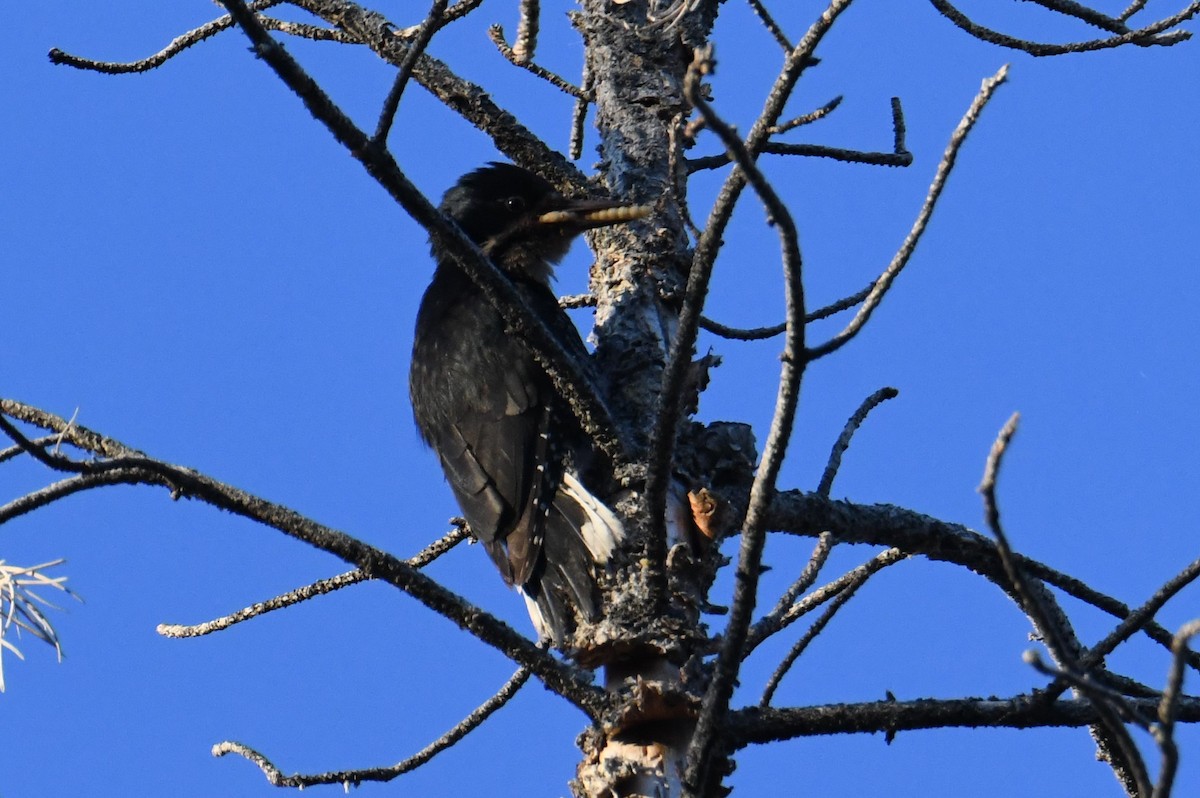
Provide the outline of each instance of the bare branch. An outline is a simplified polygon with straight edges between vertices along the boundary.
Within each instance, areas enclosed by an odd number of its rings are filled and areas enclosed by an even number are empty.
[[[1191,38],[1191,33],[1186,31],[1175,31],[1162,35],[1157,35],[1187,20],[1200,12],[1200,1],[1191,3],[1179,13],[1137,30],[1109,38],[1061,45],[1031,42],[1003,34],[973,22],[947,0],[930,0],[937,10],[959,28],[974,37],[992,44],[1022,51],[1034,56],[1051,56],[1115,48],[1128,44],[1169,46]]]
[[[777,494],[772,504],[768,527],[774,530],[816,538],[826,531],[832,531],[840,543],[894,546],[908,553],[969,568],[1006,590],[1010,589],[994,542],[974,531],[960,525],[947,523],[913,511],[889,505],[864,505],[832,500],[813,493],[790,491]],[[1014,559],[1026,573],[1114,617],[1123,619],[1131,613],[1126,605],[1089,587],[1078,580],[1035,560],[1016,554]],[[1168,650],[1172,644],[1172,634],[1155,623],[1146,623],[1141,631]],[[1188,664],[1200,673],[1200,656],[1189,652]]]
[[[899,99],[894,97],[891,101],[893,120],[894,143],[893,152],[868,152],[810,144],[767,141],[759,148],[759,152],[769,154],[824,157],[845,162],[896,167],[906,167],[912,164],[913,155],[905,149],[905,126],[902,109]],[[816,120],[828,114],[841,102],[840,96],[822,108],[782,124],[771,126],[771,133],[779,133]],[[689,173],[722,166],[730,160],[727,154],[688,159],[687,166]]]
[[[449,23],[462,18],[472,12],[482,4],[483,0],[460,0],[444,11],[444,23]],[[398,35],[403,38],[410,39],[416,36],[420,28],[420,24],[397,31]],[[293,0],[287,0],[294,5],[299,5]],[[306,9],[315,14],[311,9]]]
[[[753,707],[730,713],[728,721],[728,740],[736,748],[809,736],[852,733],[894,733],[907,730],[958,727],[971,728],[991,727],[998,728],[1084,727],[1097,723],[1098,714],[1094,704],[1086,700],[1062,700],[1050,703],[1038,701],[1034,695],[1019,695],[1006,699],[985,699],[981,698],[943,699],[927,698],[904,702],[893,700],[780,709]],[[1179,705],[1179,720],[1200,721],[1200,699],[1183,699]],[[1158,703],[1157,699],[1129,699],[1130,706],[1142,712],[1153,713]]]
[[[1046,663],[1036,649],[1030,649],[1023,653],[1022,659],[1040,673],[1065,680],[1082,695],[1095,703],[1104,704],[1106,709],[1113,711],[1114,720],[1124,720],[1132,723],[1144,730],[1150,730],[1150,719],[1139,708],[1131,706],[1127,703],[1127,697],[1118,690],[1101,683],[1092,674],[1076,669],[1065,669]]]
[[[908,151],[898,150],[890,153],[884,152],[867,152],[801,143],[789,143],[772,141],[764,144],[760,151],[766,154],[793,155],[828,158],[845,162],[895,167],[906,167],[912,164],[913,156]]]
[[[870,165],[896,167],[906,167],[911,165],[913,158],[910,152],[870,152],[831,147],[822,145],[770,141],[762,145],[759,151],[765,154],[785,155],[828,158],[849,163],[860,163]],[[689,172],[718,168],[728,163],[729,159],[727,155],[713,155],[689,159],[686,163]]]
[[[244,621],[315,598],[370,579],[369,575],[360,569],[355,569],[293,590],[263,602],[256,603],[236,612],[198,624],[189,625],[161,623],[157,625],[155,631],[162,636],[174,638],[186,638],[202,636],[223,630]]]
[[[213,746],[212,753],[215,757],[237,754],[256,764],[263,772],[269,783],[275,786],[301,788],[321,784],[343,784],[346,788],[366,782],[386,782],[423,765],[440,752],[452,746],[476,728],[513,697],[529,678],[530,672],[524,668],[519,668],[500,690],[446,733],[412,756],[392,766],[306,775],[302,774],[285,775],[266,757],[254,749],[237,742],[227,741]]]
[[[1148,730],[1149,726],[1143,713],[1123,696],[1095,682],[1090,675],[1071,666],[1057,668],[1046,665],[1035,650],[1025,652],[1025,661],[1040,672],[1068,682],[1076,692],[1089,700],[1096,709],[1097,721],[1091,725],[1091,733],[1098,746],[1097,759],[1108,763],[1129,796],[1139,798],[1151,795],[1149,775],[1144,761],[1124,722],[1131,721]]]
[[[1156,783],[1153,798],[1170,798],[1178,766],[1178,750],[1174,738],[1174,727],[1178,718],[1182,690],[1184,662],[1190,641],[1200,633],[1200,620],[1193,620],[1181,628],[1175,635],[1172,646],[1173,657],[1167,684],[1158,707],[1157,715],[1159,722],[1156,736],[1162,755],[1162,761],[1159,778]]]
[[[48,54],[52,63],[70,66],[80,69],[108,74],[123,74],[144,72],[156,68],[181,52],[233,26],[233,19],[229,14],[211,22],[178,36],[160,51],[146,58],[133,62],[108,62],[89,59],[67,53],[57,48],[51,49]],[[249,6],[252,12],[264,11],[285,1],[283,0],[257,0]]]
[[[892,387],[882,387],[864,400],[846,423],[832,449],[818,488],[819,495],[828,497],[840,466],[842,457],[849,446],[854,435],[870,413],[881,404],[898,396],[900,391]]]
[[[890,101],[893,118],[893,130],[894,136],[893,149],[896,154],[904,153],[909,155],[909,163],[911,163],[911,153],[908,153],[906,146],[906,124],[904,118],[900,97],[892,97]]]
[[[259,19],[267,30],[277,31],[292,36],[317,41],[327,41],[345,44],[362,44],[359,40],[349,35],[345,31],[308,24],[287,21],[261,15]]]
[[[834,544],[834,538],[829,532],[822,532],[808,562],[800,575],[778,600],[774,608],[750,629],[744,656],[748,655],[762,640],[779,631],[795,619],[791,614],[796,599],[814,583],[827,560]],[[898,390],[886,386],[868,397],[847,421],[840,436],[833,446],[826,468],[818,489],[818,495],[828,497],[842,457],[856,431],[871,411],[881,403],[898,395]]]
[[[983,497],[986,521],[996,538],[998,553],[1013,595],[1024,612],[1030,618],[1063,674],[1072,676],[1074,687],[1096,704],[1099,721],[1090,728],[1098,745],[1100,757],[1109,763],[1115,774],[1131,795],[1144,796],[1150,794],[1149,777],[1141,754],[1121,720],[1124,703],[1110,699],[1090,687],[1090,677],[1078,667],[1080,648],[1063,613],[1051,611],[1052,604],[1045,600],[1049,594],[1043,589],[1036,589],[1017,563],[1001,524],[999,510],[995,495],[995,485],[1002,459],[1017,428],[1019,415],[1014,413],[999,433],[990,451],[979,490]]]
[[[920,212],[905,240],[891,262],[874,284],[872,290],[854,318],[843,330],[827,342],[809,350],[808,357],[813,360],[823,357],[837,350],[854,338],[866,323],[910,258],[926,227],[956,161],[959,150],[997,88],[1005,82],[1008,68],[1006,64],[993,76],[984,81],[978,94],[952,134]]]
[[[812,554],[801,574],[779,599],[773,609],[749,630],[744,657],[748,655],[761,641],[784,628],[800,615],[793,612],[795,600],[815,582],[834,545],[834,537],[828,532],[822,532]],[[898,395],[898,390],[886,386],[868,397],[848,420],[832,449],[829,460],[818,489],[818,495],[828,498],[843,454],[848,447],[853,435],[871,411],[881,403]]]
[[[985,519],[996,539],[997,550],[1008,581],[1022,609],[1039,629],[1043,630],[1044,641],[1058,663],[1074,667],[1075,659],[1061,638],[1061,632],[1051,621],[1033,593],[1027,580],[1015,560],[1014,553],[1003,530],[995,494],[995,485],[1001,463],[1019,423],[1019,414],[1014,413],[1004,425],[993,444],[986,461],[984,476],[978,489],[983,498]]]
[[[775,491],[775,482],[791,435],[805,365],[805,309],[798,232],[787,208],[754,163],[753,157],[741,140],[715,113],[699,92],[701,75],[711,71],[711,51],[698,51],[684,81],[684,95],[710,127],[720,137],[742,173],[766,207],[767,215],[779,233],[784,276],[787,327],[775,409],[761,460],[751,488],[749,505],[743,524],[733,600],[720,649],[687,754],[686,789],[692,793],[703,790],[713,777],[714,752],[740,667],[743,650],[757,596],[757,585],[766,533],[766,512]]]
[[[55,432],[55,441],[62,440],[77,448],[104,457],[118,457],[144,454],[139,451],[126,446],[75,422],[74,418],[68,420],[35,407],[10,399],[0,398],[0,413],[39,428]],[[23,444],[20,448],[24,451],[26,448]]]
[[[25,447],[15,444],[4,449],[0,449],[0,463],[1,463],[27,453]],[[59,435],[49,435],[34,439],[30,442],[39,448],[56,443],[59,439]]]

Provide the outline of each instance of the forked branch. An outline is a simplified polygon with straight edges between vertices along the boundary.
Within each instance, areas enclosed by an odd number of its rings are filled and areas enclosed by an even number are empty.
[[[909,261],[928,224],[938,200],[954,167],[961,147],[997,88],[1006,81],[1008,68],[1006,64],[994,75],[984,81],[978,94],[952,134],[920,212],[904,241],[890,263],[873,285],[872,290],[850,323],[840,332],[828,341],[809,350],[808,357],[814,360],[835,352],[855,337],[861,330],[881,302],[894,281]]]
[[[589,673],[559,660],[497,618],[467,602],[404,561],[341,532],[318,523],[291,510],[225,484],[198,472],[141,455],[124,455],[92,461],[77,461],[35,445],[4,416],[28,419],[39,416],[53,424],[50,429],[66,429],[66,421],[40,413],[22,413],[27,406],[8,400],[0,400],[0,429],[35,458],[56,470],[75,475],[59,484],[62,488],[36,506],[42,506],[79,491],[115,484],[165,486],[175,498],[194,499],[270,527],[338,557],[362,570],[367,576],[391,584],[531,671],[550,689],[569,700],[593,719],[598,719],[608,706],[607,696],[593,684]],[[104,449],[130,451],[127,446],[105,439]],[[85,440],[67,432],[71,444],[88,450]],[[6,506],[0,508],[0,522],[6,519]]]
[[[999,46],[1020,50],[1034,56],[1052,56],[1116,48],[1130,44],[1168,46],[1190,39],[1192,34],[1186,31],[1164,32],[1200,13],[1200,2],[1192,2],[1178,13],[1136,30],[1132,30],[1112,37],[1065,44],[1038,43],[1007,35],[975,23],[947,0],[930,0],[937,10],[960,29],[978,39]],[[1128,17],[1128,12],[1116,20],[1119,24]],[[1072,15],[1081,18],[1083,13],[1077,9]],[[1086,20],[1091,24],[1097,24],[1093,18]],[[1060,2],[1054,5],[1065,6]]]

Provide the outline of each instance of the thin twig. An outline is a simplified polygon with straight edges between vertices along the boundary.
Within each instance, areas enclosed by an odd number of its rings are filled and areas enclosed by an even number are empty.
[[[259,602],[236,612],[199,624],[192,625],[158,624],[155,632],[166,637],[183,638],[202,636],[228,628],[240,622],[297,604],[320,595],[324,595],[372,579],[368,573],[359,568],[330,578],[319,580],[263,602]],[[470,536],[464,525],[456,528],[432,543],[416,555],[405,562],[413,568],[422,568]]]
[[[536,49],[540,20],[539,0],[520,0],[519,9],[519,18],[516,41],[512,52],[517,62],[527,62],[532,60]]]
[[[839,595],[852,583],[865,579],[882,569],[901,561],[910,555],[894,547],[881,552],[870,560],[809,593],[799,600],[792,599],[785,604],[781,601],[773,610],[752,626],[747,636],[743,657],[747,657],[768,638],[787,628],[802,617]],[[833,536],[822,535],[821,542]]]
[[[961,147],[997,88],[1006,81],[1008,68],[1006,64],[993,76],[984,80],[979,92],[951,136],[923,205],[906,238],[888,266],[873,285],[872,290],[850,323],[829,341],[809,350],[808,357],[814,360],[835,352],[855,337],[867,322],[886,294],[889,288],[908,262],[928,224],[938,200],[952,171]]]
[[[760,0],[748,0],[753,11],[771,34],[781,46],[785,52],[791,51],[792,45],[789,39],[769,13]]]
[[[893,152],[870,152],[810,144],[769,141],[763,144],[759,151],[765,154],[792,155],[829,158],[845,162],[894,167],[906,167],[912,164],[913,156],[905,147],[905,125],[900,99],[893,96],[891,103],[893,122]],[[772,126],[771,133],[781,133],[823,117],[836,108],[842,98],[838,96],[826,106],[782,124]],[[713,169],[728,163],[730,157],[726,154],[707,156],[687,160],[687,166],[690,173],[704,169]]]
[[[790,143],[771,141],[761,146],[760,153],[767,154],[828,158],[848,163],[860,163],[870,165],[896,167],[906,167],[911,165],[913,159],[910,152],[870,152],[803,143]],[[728,156],[724,154],[691,158],[685,162],[690,173],[706,169],[720,168],[729,162]]]
[[[1049,10],[1084,21],[1088,24],[1111,33],[1122,34],[1129,32],[1129,28],[1123,21],[1109,16],[1072,0],[1026,0]]]
[[[444,23],[448,24],[464,17],[480,6],[484,0],[460,0],[444,11]],[[396,31],[396,35],[402,38],[411,39],[416,36],[420,28],[420,24]]]
[[[786,322],[759,328],[737,328],[722,324],[704,316],[700,317],[700,328],[727,339],[748,341],[768,339],[784,333],[786,327]],[[805,324],[827,318],[852,307],[863,301],[870,293],[876,282],[872,281],[869,285],[852,295],[843,298],[806,314],[804,320]],[[573,309],[596,306],[597,300],[593,294],[576,294],[559,297],[559,305],[566,309]]]
[[[423,54],[433,36],[448,21],[444,14],[449,0],[433,0],[430,10],[419,27],[409,50],[399,68],[396,77],[383,105],[372,142],[377,146],[386,147],[387,138],[401,99],[418,58]]]
[[[1120,14],[1116,18],[1123,22],[1127,22],[1134,15],[1141,11],[1146,5],[1149,0],[1133,0],[1129,6]]]
[[[392,766],[315,774],[299,774],[285,775],[266,757],[254,749],[234,741],[226,741],[213,746],[212,753],[217,758],[231,753],[239,755],[259,766],[271,785],[300,788],[321,784],[342,784],[347,787],[356,786],[364,782],[386,782],[423,765],[440,752],[452,746],[480,725],[497,710],[508,702],[528,680],[530,673],[526,668],[519,668],[495,694],[443,735],[412,756]]]
[[[1127,696],[1094,678],[1092,674],[1076,669],[1067,669],[1051,665],[1045,662],[1037,650],[1031,649],[1024,652],[1022,659],[1040,673],[1067,681],[1071,687],[1094,703],[1103,704],[1123,721],[1131,722],[1143,730],[1149,731],[1151,724],[1150,717],[1139,708],[1128,704]]]
[[[266,29],[283,33],[294,37],[307,39],[315,41],[326,41],[344,44],[362,44],[358,39],[339,29],[327,28],[315,25],[282,20],[271,17],[260,15],[260,20]]]
[[[593,78],[591,72],[590,62],[585,58],[581,80],[581,92],[583,96],[577,98],[573,107],[568,149],[568,154],[571,160],[578,160],[582,155],[587,115],[590,99],[593,95]]]
[[[183,51],[233,26],[233,18],[229,15],[224,15],[218,19],[196,28],[177,37],[160,51],[146,58],[131,62],[111,62],[89,59],[67,53],[57,48],[50,49],[48,55],[52,63],[66,65],[80,69],[108,74],[123,74],[145,72],[158,67]],[[250,10],[256,13],[280,4],[285,0],[257,0],[250,5]]]
[[[807,647],[828,624],[841,607],[847,603],[872,575],[887,566],[904,559],[905,555],[897,549],[893,548],[881,553],[867,563],[856,569],[825,610],[792,647],[774,671],[765,686],[759,704],[763,707],[769,706],[774,695],[781,681]]]
[[[412,78],[444,105],[488,136],[498,150],[517,164],[533,169],[549,180],[561,191],[573,196],[586,193],[588,186],[585,176],[560,153],[550,147],[503,108],[479,85],[463,79],[449,69],[446,64],[426,53],[417,60]],[[397,33],[394,26],[378,13],[348,0],[288,0],[292,4],[345,31],[368,47],[381,59],[398,67],[406,57],[416,26]],[[482,0],[462,0],[445,11],[448,19],[456,19],[478,7]]]
[[[906,124],[904,119],[901,101],[899,97],[892,97],[890,101],[893,119],[893,127],[894,137],[893,148],[894,152],[898,154],[902,153],[909,154],[911,164],[911,155],[908,151],[906,145]]]
[[[4,449],[0,449],[0,463],[7,461],[27,452],[26,448],[20,445],[15,444]],[[56,434],[35,438],[31,442],[38,447],[42,447],[54,444],[60,440],[60,436]]]
[[[828,559],[834,544],[833,534],[823,531],[801,574],[784,593],[770,612],[756,623],[749,633],[746,654],[757,644],[755,637],[760,641],[783,628],[784,624],[776,622],[788,612],[798,597],[814,583]],[[880,404],[897,396],[898,392],[895,388],[885,387],[866,398],[848,420],[833,446],[817,491],[821,497],[829,496],[844,453],[848,448],[854,434],[871,411]]]
[[[997,549],[1004,572],[1022,610],[1031,620],[1040,633],[1049,650],[1059,664],[1074,669],[1076,664],[1074,653],[1064,638],[1062,631],[1050,616],[1035,594],[1030,583],[1016,559],[1000,521],[1000,513],[995,491],[996,481],[1002,461],[1019,423],[1019,413],[1014,413],[1002,428],[994,441],[986,461],[984,475],[978,490],[982,497],[986,524],[995,537]]]
[[[372,578],[360,568],[334,576],[314,582],[262,602],[258,602],[243,609],[202,623],[189,625],[161,623],[157,625],[155,631],[162,636],[173,638],[187,638],[203,636],[226,629],[244,621],[301,603],[317,596],[324,595]]]
[[[843,96],[839,95],[834,98],[824,105],[806,114],[796,117],[788,121],[771,126],[771,133],[775,135],[787,132],[798,127],[812,123],[821,119],[833,112],[843,100]]]
[[[498,150],[520,165],[538,165],[539,172],[549,179],[561,190],[578,193],[586,189],[586,179],[571,163],[516,120],[515,116],[499,107],[481,87],[456,75],[443,63],[427,55],[418,58],[412,77],[445,105],[491,138]],[[398,67],[404,60],[419,26],[400,30],[376,13],[347,0],[288,0],[289,4],[309,12],[333,26],[330,37],[337,41],[364,44],[386,61]],[[231,17],[226,16],[179,36],[160,52],[135,62],[109,62],[80,57],[55,48],[48,53],[52,62],[90,71],[112,74],[142,72],[155,68],[189,47],[232,27]],[[460,0],[444,12],[446,22],[459,19],[479,7],[482,0]],[[265,18],[262,26],[303,35],[316,31]],[[284,0],[259,0],[250,7],[260,11],[277,5]]]
[[[818,494],[826,497],[830,495],[833,483],[841,464],[842,457],[852,441],[853,436],[870,413],[883,402],[896,398],[900,393],[895,387],[886,386],[879,389],[866,398],[847,421],[841,433],[833,446],[818,487]]]
[[[529,58],[521,59],[515,50],[509,46],[505,38],[503,27],[499,24],[494,24],[489,27],[488,32],[489,37],[503,57],[511,63],[548,82],[565,93],[581,101],[586,101],[591,99],[584,91],[560,76],[532,62]]]
[[[1127,698],[1097,683],[1087,674],[1070,667],[1052,667],[1043,662],[1035,650],[1025,652],[1025,661],[1040,672],[1069,682],[1075,692],[1090,701],[1096,712],[1098,720],[1090,727],[1092,735],[1098,746],[1097,759],[1107,762],[1129,795],[1138,798],[1152,795],[1149,774],[1140,752],[1124,722],[1132,722],[1146,729],[1150,727],[1145,714]],[[1039,696],[1038,700],[1049,703],[1044,697]]]

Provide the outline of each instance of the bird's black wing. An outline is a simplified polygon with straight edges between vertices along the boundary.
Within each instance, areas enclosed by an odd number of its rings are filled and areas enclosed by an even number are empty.
[[[423,438],[438,454],[451,487],[474,534],[482,542],[508,582],[524,585],[536,565],[541,545],[540,514],[534,511],[539,496],[555,489],[543,449],[554,392],[547,376],[522,342],[506,334],[503,320],[459,270],[440,266],[419,311],[410,379],[414,416]]]

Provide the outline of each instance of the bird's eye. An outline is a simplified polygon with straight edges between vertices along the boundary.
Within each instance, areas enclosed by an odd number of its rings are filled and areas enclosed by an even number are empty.
[[[505,207],[510,211],[517,213],[521,212],[525,210],[526,204],[523,198],[518,196],[514,196],[505,200]]]

